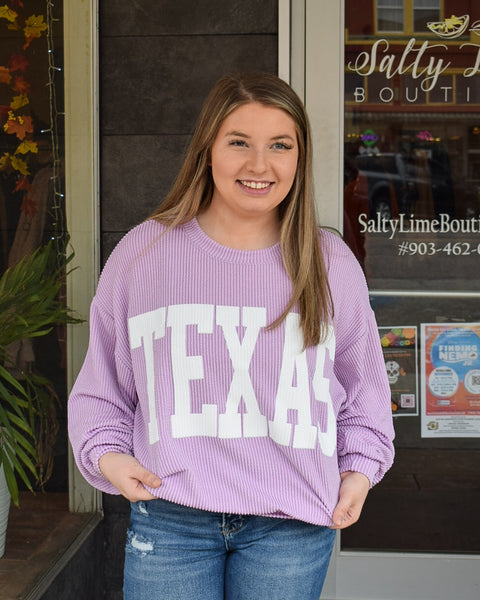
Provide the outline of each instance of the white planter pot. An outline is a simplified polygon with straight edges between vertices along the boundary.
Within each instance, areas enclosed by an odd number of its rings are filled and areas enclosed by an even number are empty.
[[[8,491],[3,468],[3,464],[0,468],[0,559],[3,555],[5,550],[6,535],[7,527],[10,505],[10,495]]]

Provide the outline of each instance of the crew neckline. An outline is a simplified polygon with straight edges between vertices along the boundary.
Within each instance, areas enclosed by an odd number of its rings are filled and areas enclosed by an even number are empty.
[[[208,236],[200,226],[196,217],[195,217],[183,225],[184,230],[193,243],[197,246],[204,252],[215,258],[226,262],[239,263],[274,263],[281,259],[281,251],[279,242],[272,246],[266,248],[250,250],[245,250],[228,247],[217,242]]]

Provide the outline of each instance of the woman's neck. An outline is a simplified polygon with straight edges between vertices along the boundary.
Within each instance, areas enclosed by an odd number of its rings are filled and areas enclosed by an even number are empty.
[[[222,245],[236,249],[243,250],[255,250],[270,247],[274,245],[280,241],[280,224],[277,218],[273,219],[271,217],[261,219],[257,217],[241,219],[237,218],[230,218],[225,214],[218,214],[209,207],[203,212],[197,215],[198,222],[203,231],[213,240]]]

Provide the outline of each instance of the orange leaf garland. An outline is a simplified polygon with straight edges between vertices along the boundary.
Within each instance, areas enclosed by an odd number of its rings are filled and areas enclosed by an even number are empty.
[[[11,109],[13,110],[17,110],[20,108],[29,104],[29,99],[26,94],[20,94],[22,95],[14,96],[10,104]]]
[[[17,76],[14,80],[13,89],[17,92],[21,94],[26,94],[30,93],[30,84],[22,77],[24,76]]]
[[[33,39],[41,37],[42,32],[47,29],[47,25],[44,21],[43,15],[32,15],[26,20],[25,24],[24,31],[26,42],[23,48],[25,51],[33,40]]]
[[[28,66],[29,62],[23,55],[13,54],[10,59],[8,68],[11,73],[18,71],[25,72]]]
[[[23,176],[18,179],[18,180],[16,185],[13,191],[15,192],[22,191],[30,192],[32,188],[32,185],[28,179],[24,176]]]
[[[8,118],[9,113],[11,109],[10,108],[9,106],[1,105],[0,106],[0,121],[6,121]]]
[[[1,66],[0,69],[0,83],[4,83],[9,84],[11,83],[12,77],[9,70],[5,67]]]
[[[15,155],[20,154],[25,154],[32,153],[37,154],[38,152],[38,146],[36,142],[28,140],[23,140],[25,141],[21,142],[15,151]]]
[[[15,134],[20,140],[24,140],[27,133],[33,133],[33,128],[32,117],[28,116],[21,116],[15,117],[10,111],[8,120],[4,126],[4,131],[9,134]]]
[[[8,153],[4,153],[4,155],[0,159],[0,171],[8,170],[10,168],[19,172],[25,176],[30,174],[27,163],[22,159],[14,155],[13,156]]]
[[[30,173],[27,163],[22,159],[21,159],[17,156],[14,155],[10,157],[11,164],[13,169],[20,172],[23,175],[29,175]]]
[[[0,124],[6,134],[14,136],[19,140],[15,151],[4,152],[0,157],[0,171],[16,172],[18,176],[14,191],[23,193],[23,201],[21,210],[32,217],[37,209],[35,201],[31,194],[32,186],[29,176],[31,176],[27,162],[30,156],[39,153],[38,145],[33,139],[34,128],[32,116],[17,113],[31,111],[22,109],[30,103],[31,85],[25,78],[29,66],[28,53],[22,52],[22,41],[18,35],[14,38],[20,42],[17,46],[18,53],[12,54],[6,66],[0,66],[0,84],[6,84],[14,92],[10,96],[10,106],[0,106]],[[0,21],[9,29],[23,31],[25,42],[23,46],[24,52],[36,38],[40,38],[44,32],[48,32],[48,26],[43,15],[32,14],[25,20],[23,0],[12,0],[0,6]],[[13,143],[9,142],[10,148]]]
[[[4,153],[0,159],[0,171],[3,171],[7,169],[7,168],[10,164],[10,154],[8,153]]]
[[[6,5],[0,7],[0,18],[4,18],[5,19],[11,23],[15,23],[18,16],[18,14]]]

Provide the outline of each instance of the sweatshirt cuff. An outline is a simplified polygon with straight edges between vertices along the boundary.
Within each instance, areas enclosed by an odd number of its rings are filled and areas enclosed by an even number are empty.
[[[339,472],[342,473],[349,471],[362,473],[370,480],[370,489],[381,480],[382,476],[380,470],[380,466],[378,462],[369,458],[363,457],[365,456],[351,454],[339,458]]]
[[[97,489],[103,492],[114,495],[119,495],[120,493],[106,477],[102,473],[99,466],[99,459],[105,454],[109,452],[113,452],[126,454],[130,454],[116,445],[110,445],[106,446],[98,446],[91,449],[88,454],[86,461],[80,463],[79,467],[82,474],[88,483]],[[88,464],[88,467],[81,468],[80,465]]]

